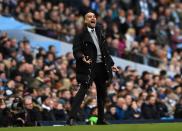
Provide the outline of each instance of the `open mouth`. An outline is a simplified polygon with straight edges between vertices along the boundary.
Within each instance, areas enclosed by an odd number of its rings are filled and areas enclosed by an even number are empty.
[[[91,21],[91,24],[95,24],[95,21]]]

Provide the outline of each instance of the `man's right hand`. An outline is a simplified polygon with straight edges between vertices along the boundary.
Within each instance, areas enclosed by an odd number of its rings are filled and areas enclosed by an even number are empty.
[[[85,56],[81,59],[87,64],[91,64],[92,62],[92,60],[88,57],[90,56]]]

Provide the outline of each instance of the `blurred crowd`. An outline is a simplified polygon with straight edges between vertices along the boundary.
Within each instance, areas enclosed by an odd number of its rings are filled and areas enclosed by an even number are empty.
[[[75,75],[75,61],[72,53],[70,52],[62,56],[56,56],[56,47],[50,45],[48,51],[41,47],[37,49],[32,49],[31,44],[28,39],[24,39],[18,42],[16,38],[10,38],[6,32],[2,32],[0,35],[0,126],[34,126],[39,125],[38,121],[64,121],[67,119],[73,99],[79,88],[79,83],[77,83]],[[107,120],[131,120],[154,119],[158,120],[165,119],[175,119],[182,118],[182,81],[181,74],[177,74],[174,76],[167,76],[165,69],[158,72],[152,73],[145,71],[141,74],[140,74],[129,66],[124,69],[119,67],[119,72],[115,73],[112,82],[106,87],[108,96],[106,101],[105,112],[105,116]],[[77,121],[83,121],[87,123],[94,124],[97,118],[96,88],[94,82],[89,89],[85,99],[82,104],[78,114]]]
[[[181,53],[182,45],[182,33],[181,31],[182,27],[181,23],[182,17],[182,5],[181,0],[33,0],[0,0],[0,10],[1,14],[13,16],[19,20],[36,26],[36,32],[41,34],[71,43],[76,33],[80,32],[83,27],[83,15],[90,10],[94,11],[97,15],[98,23],[102,25],[106,33],[108,46],[110,47],[110,53],[113,55],[136,62],[172,71],[177,73],[182,72],[182,51]]]

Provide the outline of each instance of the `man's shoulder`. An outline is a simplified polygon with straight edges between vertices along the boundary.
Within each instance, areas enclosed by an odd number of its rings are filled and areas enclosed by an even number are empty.
[[[76,44],[80,43],[80,39],[81,41],[84,37],[84,33],[82,32],[77,33],[74,37],[73,44]]]
[[[82,32],[78,33],[74,36],[74,39],[82,39],[84,37],[84,33]]]
[[[103,30],[103,25],[101,24],[97,24],[95,28],[97,29],[95,30]]]
[[[82,35],[86,32],[88,31],[87,27],[84,26],[83,28],[76,32],[76,35]]]
[[[84,29],[81,31],[76,33],[75,38],[80,38],[84,37],[87,33],[90,33],[85,29]]]

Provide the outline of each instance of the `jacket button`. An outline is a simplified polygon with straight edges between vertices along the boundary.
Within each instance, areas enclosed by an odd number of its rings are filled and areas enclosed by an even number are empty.
[[[107,56],[104,55],[103,57],[105,58]]]
[[[109,73],[108,69],[107,72]]]

